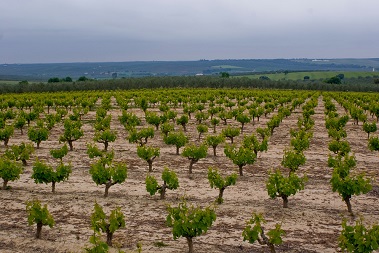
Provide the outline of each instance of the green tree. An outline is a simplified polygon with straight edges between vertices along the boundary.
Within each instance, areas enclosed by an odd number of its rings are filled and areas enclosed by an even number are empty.
[[[93,235],[90,237],[89,241],[93,246],[90,248],[85,248],[85,251],[88,253],[107,253],[109,249],[109,245],[102,241],[98,233],[94,231]]]
[[[262,139],[266,139],[271,136],[270,129],[268,128],[257,128],[256,132],[257,132]]]
[[[213,107],[213,106],[209,108],[208,111],[209,116],[210,114],[210,119],[212,120],[214,115],[218,113],[220,110],[220,108],[218,107]]]
[[[356,166],[356,160],[354,156],[345,155],[344,157],[338,156],[335,158],[329,156],[328,162],[328,166],[334,168],[330,182],[332,187],[333,192],[338,192],[347,206],[349,213],[353,214],[352,208],[350,200],[353,195],[357,195],[364,194],[370,191],[372,187],[370,180],[364,178],[364,174],[356,174],[358,173],[351,174],[351,170]]]
[[[225,154],[234,164],[238,166],[239,170],[239,175],[243,177],[243,167],[248,164],[252,164],[255,162],[256,156],[253,150],[249,147],[241,146],[238,149],[236,146],[232,145],[227,145],[224,149]]]
[[[50,152],[51,156],[52,156],[56,159],[60,159],[61,164],[63,159],[63,158],[68,152],[68,148],[66,144],[64,145],[60,148],[58,149],[54,149],[50,150]]]
[[[26,210],[28,213],[28,222],[29,226],[35,224],[37,225],[37,229],[35,237],[39,240],[41,238],[42,226],[46,226],[46,225],[52,228],[55,224],[54,218],[52,216],[49,212],[46,204],[42,207],[40,202],[39,200],[35,200],[33,201],[28,201],[26,204]]]
[[[306,160],[305,156],[304,156],[303,152],[300,152],[300,153],[293,150],[285,150],[281,164],[283,166],[289,169],[291,174],[297,171],[300,166],[305,164]]]
[[[213,152],[214,156],[217,156],[216,151],[217,146],[225,142],[225,137],[221,134],[219,135],[211,135],[207,136],[206,140],[206,144],[209,146],[211,146],[213,148]]]
[[[229,111],[233,110],[232,109],[236,104],[236,103],[230,100],[228,100],[225,102],[225,106],[228,107],[229,107]]]
[[[350,108],[350,114],[352,118],[353,118],[356,125],[360,124],[359,123],[359,121],[366,122],[367,118],[367,116],[364,111],[363,109],[354,106]]]
[[[31,141],[36,143],[37,145],[37,149],[39,149],[40,145],[40,144],[42,141],[46,141],[48,139],[49,131],[46,127],[41,126],[37,126],[35,127],[31,127],[28,132],[28,137]]]
[[[107,111],[103,108],[98,108],[96,112],[96,118],[95,122],[94,127],[96,131],[103,131],[107,129],[110,129],[111,117],[112,119],[111,115],[106,115]]]
[[[199,146],[198,146],[194,144],[188,144],[184,149],[182,155],[190,160],[189,170],[189,174],[193,174],[192,173],[193,164],[197,163],[199,160],[206,157],[208,148],[206,144],[202,144]]]
[[[143,97],[139,102],[138,104],[141,109],[142,109],[145,114],[146,114],[146,112],[149,106],[148,101],[147,99]]]
[[[73,82],[73,79],[70,77],[68,76],[62,80],[66,81],[64,82]]]
[[[328,136],[331,137],[336,140],[339,141],[343,138],[346,138],[347,136],[346,130],[344,129],[342,129],[338,130],[334,128],[330,128],[329,130],[328,128]]]
[[[221,120],[222,120],[224,125],[227,125],[227,121],[228,119],[232,119],[232,116],[230,112],[225,111],[221,111],[218,115]]]
[[[270,134],[272,135],[275,128],[279,127],[279,126],[281,122],[281,118],[279,117],[281,116],[275,115],[265,124],[267,124],[267,128],[270,130]]]
[[[259,141],[257,137],[253,134],[252,134],[248,136],[244,136],[243,142],[243,146],[248,147],[250,147],[254,152],[257,157],[258,152],[260,152],[267,151],[268,147],[268,138],[263,138],[262,142]]]
[[[202,124],[202,122],[208,119],[208,114],[204,112],[197,112],[195,115],[195,117],[197,121],[198,124]]]
[[[214,210],[210,207],[203,209],[199,207],[195,207],[192,205],[188,205],[186,201],[182,201],[177,207],[168,206],[167,210],[169,214],[167,215],[166,222],[169,227],[172,227],[172,232],[174,240],[178,239],[180,237],[186,237],[189,249],[189,253],[194,253],[193,244],[193,238],[201,235],[207,231],[216,219],[216,214]]]
[[[25,144],[23,141],[21,144],[17,145],[13,145],[5,151],[5,156],[12,160],[19,161],[21,160],[24,166],[28,165],[27,164],[27,160],[31,159],[30,158],[30,155],[34,152],[34,148],[32,144]]]
[[[167,112],[166,110],[166,115],[168,119],[169,120],[171,120],[174,124],[175,122],[175,120],[177,116],[177,112],[176,111],[168,110]]]
[[[162,185],[158,185],[158,183],[155,177],[148,174],[145,181],[146,185],[146,189],[152,197],[157,191],[160,193],[160,199],[165,199],[166,188],[167,189],[174,190],[178,188],[179,187],[179,183],[178,178],[175,172],[171,170],[170,171],[167,167],[163,169],[162,176],[163,183]]]
[[[248,221],[246,226],[244,229],[242,234],[244,241],[247,241],[252,244],[257,241],[262,245],[266,245],[269,246],[271,253],[275,253],[275,245],[279,245],[282,244],[282,237],[286,233],[281,229],[281,225],[277,223],[275,226],[275,229],[272,229],[267,232],[267,235],[265,234],[264,227],[262,227],[262,224],[267,222],[264,219],[262,214],[253,213],[252,218]]]
[[[82,125],[83,124],[79,121],[75,121],[68,119],[67,118],[64,122],[64,133],[59,137],[59,141],[68,143],[70,148],[70,151],[73,151],[73,142],[76,141],[81,138],[84,134],[83,130],[81,129]]]
[[[232,173],[231,175],[224,177],[221,176],[217,169],[214,169],[210,167],[208,170],[208,180],[210,184],[211,188],[218,188],[219,190],[219,195],[217,199],[217,204],[222,204],[223,202],[223,195],[224,191],[227,187],[231,185],[235,185],[238,177],[236,173]]]
[[[4,146],[7,147],[8,147],[8,143],[11,137],[13,136],[14,132],[14,128],[11,124],[10,126],[6,126],[3,128],[1,129],[0,127],[0,141],[2,141],[4,142]]]
[[[208,131],[208,126],[204,124],[200,124],[197,126],[197,130],[199,134],[198,137],[198,141],[202,140],[201,139],[201,135],[204,133],[207,133]]]
[[[111,213],[108,219],[108,221],[106,215],[102,208],[99,204],[95,203],[94,208],[94,210],[91,216],[91,223],[92,227],[95,232],[99,232],[101,231],[107,235],[107,244],[108,246],[112,246],[112,241],[114,232],[119,229],[125,227],[125,222],[124,215],[121,211],[121,208],[119,207],[111,211]]]
[[[276,172],[270,173],[268,181],[266,182],[266,186],[268,194],[271,198],[281,197],[283,201],[283,208],[288,208],[288,197],[295,194],[299,191],[304,189],[304,186],[308,179],[305,175],[302,179],[295,174],[297,173],[292,173],[287,177],[283,176],[279,170],[274,171]]]
[[[186,145],[187,142],[188,144],[188,137],[182,132],[170,132],[164,139],[165,144],[170,145],[175,145],[176,147],[176,155],[179,155],[179,151],[180,147],[182,147]]]
[[[298,131],[292,131],[290,132],[292,137],[290,143],[294,150],[298,152],[302,152],[305,150],[309,148],[310,142],[311,137],[312,139],[313,134],[312,132],[308,132],[302,129]]]
[[[343,177],[347,176],[350,172],[351,168],[355,167],[356,165],[356,161],[355,157],[351,155],[352,156],[347,155],[343,156],[338,156],[332,157],[334,156],[329,155],[328,160],[328,166],[331,167],[335,168],[339,168],[338,171],[341,175]]]
[[[135,114],[127,112],[128,111],[123,110],[121,116],[119,116],[119,120],[121,124],[125,127],[125,129],[129,131],[129,130],[133,129],[137,126],[141,125],[141,121]]]
[[[329,150],[335,154],[336,154],[339,156],[344,156],[348,154],[351,150],[350,146],[348,142],[349,141],[342,141],[332,140],[328,145]]]
[[[345,218],[342,223],[342,229],[341,234],[339,238],[339,246],[343,252],[344,251],[358,253],[365,253],[372,252],[379,249],[379,225],[375,224],[370,228],[366,228],[363,223],[363,219],[361,218],[356,220],[355,226],[351,226],[347,224],[347,220]]]
[[[183,112],[188,115],[188,118],[191,119],[191,113],[193,113],[197,110],[196,105],[192,104],[191,105],[187,106],[189,105],[185,105],[183,108]]]
[[[379,151],[379,138],[377,137],[371,137],[369,140],[368,144],[368,148],[372,151]]]
[[[307,133],[311,133],[308,130],[311,130],[313,127],[315,123],[313,119],[309,117],[299,117],[298,120],[297,125],[300,130],[308,131]]]
[[[258,106],[257,108],[253,108],[249,110],[249,113],[252,117],[254,123],[255,118],[257,118],[258,123],[260,118],[264,113],[265,111],[263,107]]]
[[[82,76],[80,77],[79,77],[77,81],[82,82],[89,80],[87,77],[83,76]]]
[[[160,155],[160,148],[148,147],[145,145],[143,146],[138,146],[137,149],[137,154],[139,157],[147,162],[149,167],[149,172],[152,172],[153,170],[152,164],[153,164],[154,159]]]
[[[161,130],[161,131],[166,138],[168,134],[168,133],[172,131],[174,131],[174,125],[167,122],[166,122],[162,124],[160,128]]]
[[[337,76],[333,77],[330,78],[325,80],[326,83],[333,84],[341,84],[341,79]]]
[[[177,123],[177,124],[182,126],[183,127],[183,131],[185,132],[187,131],[186,127],[187,123],[188,125],[189,119],[187,115],[182,115],[179,119],[178,117],[176,121]]]
[[[210,122],[213,127],[213,133],[216,133],[216,126],[218,126],[220,122],[221,121],[217,118],[212,118]]]
[[[53,167],[46,164],[37,160],[34,165],[33,168],[32,179],[34,179],[35,183],[44,183],[46,184],[51,183],[52,185],[52,192],[55,193],[55,184],[67,180],[72,171],[71,166],[69,165],[65,165],[61,163],[57,166],[55,171]]]
[[[221,79],[222,78],[229,78],[230,76],[231,75],[227,72],[220,72]]]
[[[363,129],[368,135],[368,139],[370,139],[370,133],[372,133],[376,131],[377,131],[377,126],[375,122],[373,122],[370,124],[369,122],[365,122],[363,125]]]
[[[20,130],[21,134],[22,136],[23,134],[23,130],[26,124],[26,120],[24,116],[23,115],[19,115],[15,120],[14,125],[15,128]]]
[[[53,77],[48,79],[48,83],[56,83],[60,82],[60,79],[57,77]]]
[[[241,123],[241,133],[243,133],[244,129],[244,125],[250,122],[251,120],[251,119],[248,115],[241,113],[236,116],[236,120],[240,123]]]
[[[143,128],[139,130],[135,129],[130,130],[128,139],[129,141],[129,143],[137,143],[141,146],[147,144],[149,138],[153,138],[154,136],[154,129],[151,127],[147,127],[149,128]]]
[[[19,82],[19,84],[24,85],[26,85],[30,83],[26,80],[23,80]]]
[[[56,123],[61,121],[61,119],[59,115],[55,114],[56,115],[50,114],[46,114],[48,115],[45,115],[46,128],[50,131],[55,125]]]
[[[342,80],[343,78],[344,80],[345,75],[341,73],[341,74],[336,75],[336,77],[337,77]]]
[[[98,185],[105,185],[105,190],[104,197],[108,197],[108,192],[110,187],[116,184],[121,184],[126,180],[127,176],[127,169],[126,165],[118,163],[114,165],[112,162],[114,154],[113,152],[108,153],[103,151],[100,157],[101,157],[99,161],[91,165],[89,172],[91,175],[94,182]],[[96,150],[94,153],[95,155],[99,154]]]
[[[161,118],[160,116],[155,113],[151,112],[146,112],[145,118],[147,123],[155,126],[157,131],[159,129],[159,125],[162,123]]]
[[[234,139],[235,137],[240,135],[240,129],[238,128],[236,128],[229,126],[228,127],[222,130],[222,134],[226,137],[230,139],[232,144],[233,144]]]
[[[20,178],[20,174],[23,172],[23,168],[16,162],[4,157],[0,157],[0,176],[3,180],[3,184],[2,189],[5,190],[7,189],[7,185],[9,181],[14,181]]]
[[[114,152],[106,152],[102,151],[95,145],[91,144],[87,144],[87,153],[89,157],[90,158],[92,159],[96,157],[100,157],[100,160],[102,160],[104,164],[109,164],[112,160],[114,157]]]
[[[50,108],[54,105],[54,101],[51,99],[47,98],[44,103],[45,103],[45,104],[47,107],[47,112],[49,115],[50,111]]]
[[[60,119],[61,121],[68,113],[68,111],[66,109],[62,108],[56,108],[56,113]]]
[[[97,131],[96,130],[95,135],[93,140],[99,143],[105,144],[104,145],[104,151],[106,151],[108,150],[109,142],[113,142],[116,140],[117,136],[117,135],[116,131],[113,131],[109,129],[106,129],[102,131]]]

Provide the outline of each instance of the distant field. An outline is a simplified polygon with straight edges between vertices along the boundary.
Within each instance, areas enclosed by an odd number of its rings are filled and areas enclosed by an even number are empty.
[[[230,65],[219,65],[217,66],[213,66],[210,68],[215,69],[233,69],[244,68],[242,67]]]
[[[321,71],[317,72],[291,72],[286,75],[284,73],[266,74],[261,74],[247,75],[246,77],[257,79],[261,76],[266,76],[270,78],[272,80],[303,80],[305,76],[309,76],[311,81],[312,80],[316,80],[321,79],[330,78],[339,74],[344,74],[346,79],[347,78],[363,78],[368,76],[372,77],[377,76],[379,76],[379,72],[351,72],[325,71]]]
[[[0,85],[3,84],[18,84],[19,82],[20,81],[8,80],[0,80]]]

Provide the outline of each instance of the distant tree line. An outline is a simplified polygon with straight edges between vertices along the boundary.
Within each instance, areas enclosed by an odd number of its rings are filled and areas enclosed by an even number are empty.
[[[73,82],[73,79],[71,77],[67,76],[67,77],[61,79],[57,77],[53,77],[48,79],[48,83],[52,83],[67,82]],[[82,77],[79,77],[77,81],[84,81],[91,80],[84,76],[80,76]]]
[[[318,80],[305,80],[299,81],[283,80],[275,81],[268,79],[252,79],[245,77],[235,78],[227,78],[211,76],[199,76],[175,77],[170,76],[166,77],[156,77],[128,78],[101,80],[85,79],[83,78],[74,82],[61,82],[35,83],[21,82],[17,84],[0,84],[0,93],[46,92],[67,91],[94,90],[117,90],[140,89],[165,88],[245,88],[268,89],[288,89],[311,90],[338,91],[370,91],[379,92],[379,85],[375,82],[374,78],[357,78],[345,79],[344,83],[340,84],[323,82]]]

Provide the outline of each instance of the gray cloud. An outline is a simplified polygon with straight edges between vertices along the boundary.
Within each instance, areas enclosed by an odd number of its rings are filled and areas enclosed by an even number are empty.
[[[98,61],[165,60],[185,60],[233,58],[297,58],[378,57],[379,47],[376,21],[379,4],[378,0],[306,0],[240,0],[236,1],[228,0],[138,0],[48,0],[2,0],[2,8],[0,18],[0,60],[7,63]]]

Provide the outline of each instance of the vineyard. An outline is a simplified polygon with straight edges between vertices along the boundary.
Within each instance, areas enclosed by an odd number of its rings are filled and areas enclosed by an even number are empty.
[[[379,171],[379,139],[376,125],[379,118],[379,96],[375,93],[258,90],[249,89],[155,89],[120,91],[88,91],[14,94],[0,95],[0,181],[3,187],[0,191],[0,252],[9,252],[174,252],[334,252],[342,250],[353,252],[369,252],[378,249],[379,237]],[[355,236],[351,233],[355,225],[364,226],[367,231]]]

